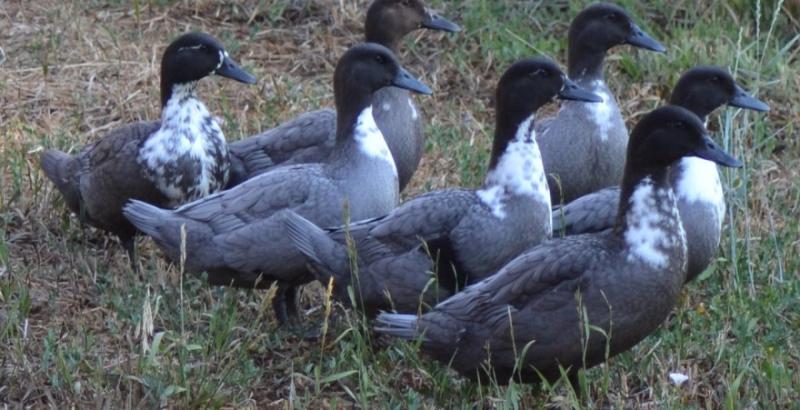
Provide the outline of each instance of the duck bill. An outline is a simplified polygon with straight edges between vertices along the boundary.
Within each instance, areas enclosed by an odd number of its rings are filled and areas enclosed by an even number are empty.
[[[737,107],[745,109],[749,109],[761,112],[766,112],[770,110],[770,108],[767,104],[756,98],[750,95],[743,89],[737,84],[734,98],[728,103],[731,106]]]
[[[631,26],[631,34],[627,38],[625,42],[630,45],[641,48],[661,53],[666,52],[666,48],[661,44],[646,33],[636,24],[632,23]]]
[[[603,102],[603,98],[598,95],[580,87],[573,81],[565,77],[563,86],[557,95],[558,98],[566,100],[571,100],[596,103]]]
[[[694,152],[694,156],[714,162],[722,166],[738,168],[743,166],[742,162],[732,156],[723,150],[708,136],[704,136],[705,144],[705,148]]]
[[[461,30],[460,26],[438,15],[431,10],[425,9],[425,18],[421,23],[421,27],[434,30],[439,30],[453,33]]]
[[[393,86],[409,90],[417,93],[429,95],[432,94],[432,90],[427,86],[409,73],[408,71],[401,67],[399,71],[392,82]]]
[[[226,54],[225,54],[219,67],[215,70],[215,74],[241,82],[247,84],[256,84],[256,78],[252,75],[243,69]]]

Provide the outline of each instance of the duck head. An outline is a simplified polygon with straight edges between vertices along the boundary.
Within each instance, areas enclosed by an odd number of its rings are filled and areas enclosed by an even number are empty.
[[[667,167],[682,157],[693,156],[705,159],[726,167],[741,167],[742,163],[724,151],[711,139],[700,118],[687,109],[673,105],[668,105],[657,109],[644,116],[633,129],[628,148],[627,166],[635,167],[643,170]]]
[[[431,94],[432,90],[413,76],[401,65],[391,50],[379,44],[373,43],[361,43],[349,49],[340,59],[336,67],[334,75],[334,93],[337,111],[337,138],[345,138],[357,115],[372,104],[372,94],[383,87],[392,86],[423,94]]]
[[[498,127],[505,123],[515,127],[520,122],[554,99],[559,99],[589,102],[603,102],[601,97],[580,87],[563,73],[556,63],[547,58],[540,57],[520,60],[508,68],[499,81],[496,92],[496,103]]]
[[[598,74],[607,50],[619,45],[628,44],[636,47],[658,52],[665,52],[666,48],[641,29],[632,19],[625,10],[618,6],[606,3],[598,3],[589,6],[579,13],[572,22],[569,31],[569,64],[571,77],[580,77],[587,74]]]
[[[721,106],[726,105],[763,112],[768,111],[769,106],[746,92],[733,78],[728,71],[720,67],[708,66],[699,66],[691,69],[684,73],[676,84],[669,102],[674,105],[679,105],[690,110],[702,119]]]
[[[190,32],[179,37],[169,45],[163,54],[161,68],[161,83],[162,105],[166,105],[171,95],[174,86],[193,83],[207,76],[215,74],[247,84],[254,84],[256,81],[255,77],[245,71],[230,57],[222,44],[215,38],[208,34],[199,32]]]
[[[365,28],[366,37],[367,41],[381,44],[394,50],[404,36],[416,30],[424,28],[452,32],[460,32],[460,26],[442,17],[428,9],[422,0],[376,0],[368,9]]]

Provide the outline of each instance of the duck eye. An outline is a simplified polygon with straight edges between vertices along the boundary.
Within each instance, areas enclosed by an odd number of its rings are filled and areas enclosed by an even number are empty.
[[[712,81],[717,83],[721,81],[721,78],[720,77],[715,75],[715,76],[712,77]]]
[[[386,62],[386,60],[383,55],[377,55],[376,54],[375,59],[379,64],[385,64]]]
[[[611,13],[606,15],[605,14],[605,18],[610,21],[616,21],[618,17],[616,13]]]

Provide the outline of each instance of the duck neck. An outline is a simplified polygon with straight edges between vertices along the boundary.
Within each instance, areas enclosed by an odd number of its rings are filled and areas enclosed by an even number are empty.
[[[354,86],[340,90],[336,90],[335,94],[337,115],[336,145],[341,146],[348,143],[352,138],[360,121],[359,120],[364,118],[363,113],[369,108],[369,116],[371,119],[372,91],[360,86]]]
[[[625,172],[620,199],[620,206],[615,233],[622,238],[631,258],[636,258],[656,269],[666,269],[675,258],[682,263],[685,259],[685,235],[677,209],[675,197],[668,179],[668,167],[642,166],[634,172]]]
[[[168,93],[169,97],[164,103],[162,107],[162,129],[166,128],[175,130],[183,128],[192,127],[202,129],[203,122],[215,122],[206,107],[198,98],[196,92],[196,82],[190,82],[192,83],[178,84],[173,85]],[[198,136],[204,137],[205,133],[199,131]]]
[[[173,97],[177,97],[182,102],[189,99],[197,99],[196,90],[197,82],[195,81],[184,83],[176,83],[168,80],[166,76],[162,74],[161,83],[161,93],[162,111],[165,110],[168,104],[173,101]]]
[[[589,47],[579,41],[574,41],[570,38],[568,57],[568,73],[569,77],[580,84],[584,84],[596,80],[604,80],[603,69],[603,65],[606,54],[606,50]]]

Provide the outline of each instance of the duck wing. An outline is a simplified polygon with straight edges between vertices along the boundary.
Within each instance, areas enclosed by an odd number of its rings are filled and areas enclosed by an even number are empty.
[[[229,144],[231,159],[231,170],[228,188],[235,186],[278,165],[321,162],[325,160],[332,150],[335,143],[336,121],[336,112],[329,109],[323,109],[306,113],[277,127],[261,133]]]
[[[385,243],[392,243],[407,248],[418,246],[421,239],[429,242],[448,236],[459,223],[466,213],[478,200],[473,191],[464,189],[448,189],[436,191],[421,195],[405,203],[384,218],[376,222],[370,233],[373,237]]]
[[[620,193],[619,187],[609,187],[580,197],[566,204],[553,207],[553,233],[562,232],[567,235],[573,235],[586,233],[599,232],[613,227],[617,217]]]
[[[73,156],[54,150],[45,151],[42,156],[42,168],[63,194],[70,209],[90,224],[112,232],[128,231],[133,230],[122,215],[122,208],[129,199],[137,199],[151,203],[161,204],[167,200],[144,174],[138,161],[139,150],[147,138],[159,128],[159,122],[137,122],[117,128],[99,140],[84,147],[81,152]]]

